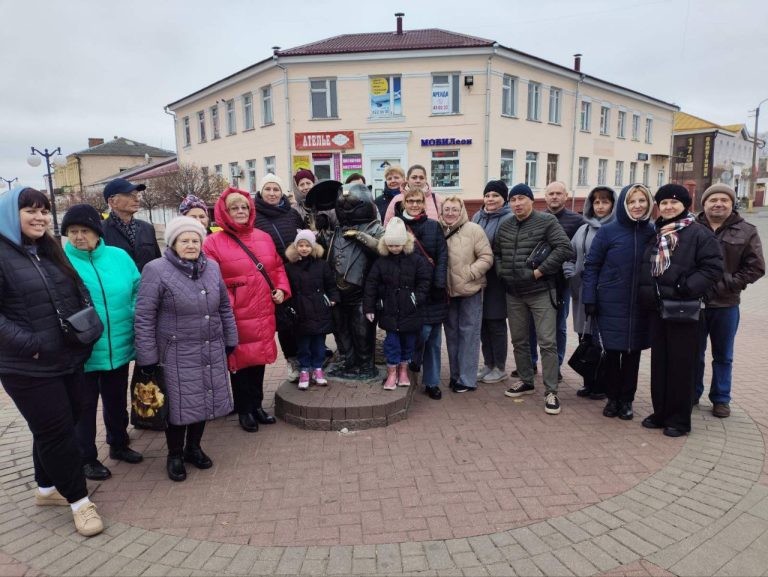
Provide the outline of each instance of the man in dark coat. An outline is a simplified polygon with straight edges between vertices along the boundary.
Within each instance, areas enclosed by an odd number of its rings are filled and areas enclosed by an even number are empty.
[[[105,244],[123,249],[131,256],[140,272],[147,263],[161,256],[153,225],[133,217],[140,207],[140,192],[147,188],[142,184],[134,184],[125,179],[118,178],[109,182],[105,187],[103,194],[110,208],[110,214],[102,223]]]
[[[708,336],[712,346],[712,378],[708,397],[713,404],[713,415],[722,419],[730,416],[732,369],[735,336],[738,328],[740,315],[739,307],[740,295],[747,285],[755,282],[765,274],[765,264],[761,242],[755,226],[746,222],[734,208],[736,197],[735,190],[724,184],[716,184],[705,190],[701,199],[704,210],[697,217],[698,222],[710,228],[718,240],[724,260],[724,275],[710,291],[705,299],[706,307],[702,312],[703,321],[700,326],[699,359],[694,400],[696,404],[704,391],[704,376],[705,356]]]

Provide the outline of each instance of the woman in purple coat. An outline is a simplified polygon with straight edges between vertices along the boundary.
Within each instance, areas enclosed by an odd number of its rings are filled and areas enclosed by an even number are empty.
[[[206,229],[196,220],[182,215],[167,223],[165,234],[166,250],[164,256],[149,263],[144,267],[136,304],[135,333],[138,370],[149,377],[158,367],[162,368],[168,395],[169,419],[166,435],[168,447],[167,470],[169,478],[174,481],[182,481],[186,479],[185,460],[200,469],[211,468],[213,462],[202,450],[200,444],[206,421],[226,415],[232,411],[233,405],[229,386],[226,356],[238,345],[237,330],[228,294],[217,263],[200,252]]]

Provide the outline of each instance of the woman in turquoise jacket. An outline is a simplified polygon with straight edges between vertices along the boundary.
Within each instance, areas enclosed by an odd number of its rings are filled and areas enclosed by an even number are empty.
[[[73,205],[65,215],[62,224],[62,232],[69,238],[64,252],[90,292],[93,303],[104,326],[104,332],[93,348],[92,354],[85,365],[81,413],[76,426],[76,434],[83,460],[85,477],[92,480],[103,480],[111,477],[111,472],[98,459],[96,444],[96,415],[99,396],[102,400],[102,412],[107,434],[110,458],[138,464],[143,458],[141,454],[129,448],[127,400],[129,362],[135,358],[133,325],[135,304],[140,278],[140,274],[130,255],[120,248],[105,245],[101,225],[101,219],[96,209],[87,204]]]

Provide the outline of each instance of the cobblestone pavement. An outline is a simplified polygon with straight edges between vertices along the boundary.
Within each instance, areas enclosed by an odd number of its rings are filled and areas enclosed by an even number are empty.
[[[281,422],[252,435],[242,432],[231,418],[209,425],[203,443],[216,465],[208,471],[192,470],[185,484],[170,483],[164,472],[164,436],[132,429],[133,446],[146,454],[144,464],[131,465],[109,461],[105,445],[99,451],[114,474],[110,481],[88,484],[108,527],[103,534],[86,540],[75,533],[69,512],[63,508],[39,508],[34,505],[30,438],[24,422],[6,396],[0,392],[0,576],[11,575],[622,575],[768,575],[768,475],[764,444],[768,423],[766,332],[768,280],[748,289],[742,307],[742,325],[737,339],[733,415],[724,421],[712,417],[708,400],[694,410],[692,435],[674,440],[640,427],[639,420],[649,413],[648,354],[644,354],[634,422],[601,417],[602,403],[576,398],[577,375],[564,368],[563,412],[557,417],[545,415],[538,394],[517,402],[502,396],[506,384],[484,385],[477,393],[446,394],[439,403],[418,394],[407,420],[388,427],[344,435],[334,432],[302,431]],[[285,371],[283,364],[268,368],[269,399]],[[750,217],[768,239],[768,218]]]

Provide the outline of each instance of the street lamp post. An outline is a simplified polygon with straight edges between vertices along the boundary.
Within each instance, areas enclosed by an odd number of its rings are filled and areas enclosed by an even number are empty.
[[[28,158],[28,164],[34,167],[39,166],[41,161],[36,155],[42,156],[46,160],[47,176],[54,230],[54,236],[60,239],[60,235],[56,209],[56,202],[51,171],[50,157],[61,155],[60,146],[50,152],[46,147],[43,153],[34,147],[31,147],[31,154]]]
[[[762,104],[768,101],[768,98],[764,98],[757,106],[755,110],[755,124],[753,136],[752,165],[751,163],[752,171],[752,176],[750,180],[750,190],[748,200],[748,212],[753,212],[753,205],[755,197],[755,188],[758,175],[758,168],[756,164],[756,160],[758,137],[758,125],[760,108]]]
[[[7,183],[9,189],[10,191],[11,185],[14,181],[18,181],[18,177],[14,177],[13,179],[6,179],[2,177],[0,177],[0,180],[2,180]]]

